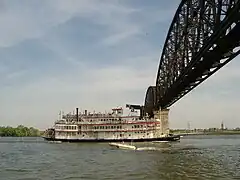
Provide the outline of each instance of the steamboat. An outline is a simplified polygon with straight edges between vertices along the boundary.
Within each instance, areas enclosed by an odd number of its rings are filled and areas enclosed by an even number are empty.
[[[59,119],[54,123],[53,127],[46,130],[43,137],[44,139],[49,141],[76,142],[133,142],[156,141],[176,141],[180,140],[180,136],[169,134],[167,129],[163,127],[161,119],[145,116],[138,115],[138,112],[132,109],[128,115],[123,115],[123,108],[113,108],[111,113],[91,113],[86,110],[82,113],[78,111],[78,108],[76,108],[76,113],[69,113],[65,115],[61,113]]]

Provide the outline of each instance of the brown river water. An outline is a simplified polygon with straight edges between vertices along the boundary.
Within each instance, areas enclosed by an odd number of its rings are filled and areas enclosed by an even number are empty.
[[[127,150],[113,149],[106,143],[50,143],[40,138],[22,138],[0,137],[0,180],[82,180],[94,179],[99,180],[103,179],[124,180],[136,179],[163,180],[221,180],[240,179],[240,135],[214,136],[187,136],[182,138],[180,142],[164,143],[134,143],[141,150]]]

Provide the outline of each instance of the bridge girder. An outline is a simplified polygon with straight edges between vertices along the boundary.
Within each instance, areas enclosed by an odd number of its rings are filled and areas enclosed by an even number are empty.
[[[169,30],[164,46],[160,60],[156,82],[156,86],[148,89],[145,101],[148,107],[161,108],[166,108],[170,106],[222,67],[240,53],[240,0],[182,0],[176,12]],[[151,91],[155,91],[155,95],[153,96]]]
[[[150,116],[150,117],[154,115],[154,112],[152,111],[156,110],[156,106],[157,102],[156,100],[157,96],[157,93],[159,93],[156,86],[150,86],[147,91],[146,94],[145,102],[144,107],[144,112],[149,114]]]

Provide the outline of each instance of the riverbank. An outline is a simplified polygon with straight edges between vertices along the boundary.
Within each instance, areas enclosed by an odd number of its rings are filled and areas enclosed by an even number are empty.
[[[41,134],[39,130],[35,128],[31,127],[26,127],[22,125],[20,125],[16,127],[8,127],[10,126],[4,127],[0,127],[0,137],[39,137]]]
[[[171,133],[184,136],[191,135],[240,135],[240,131],[217,131],[215,132],[173,132]]]

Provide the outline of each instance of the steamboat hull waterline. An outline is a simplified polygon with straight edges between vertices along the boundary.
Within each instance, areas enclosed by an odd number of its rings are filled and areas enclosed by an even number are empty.
[[[60,112],[58,121],[57,119],[54,124],[52,128],[46,130],[44,134],[43,138],[48,141],[76,142],[137,142],[160,141],[179,141],[181,136],[169,134],[168,128],[164,127],[163,122],[160,118],[144,116],[139,116],[135,110],[132,108],[128,115],[123,115],[123,108],[114,108],[111,113],[88,113],[86,109],[83,113],[79,113],[76,107],[76,113],[69,113],[65,115]]]

